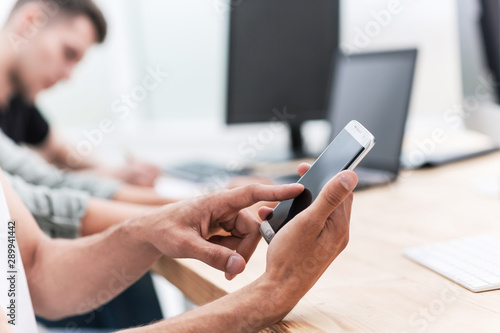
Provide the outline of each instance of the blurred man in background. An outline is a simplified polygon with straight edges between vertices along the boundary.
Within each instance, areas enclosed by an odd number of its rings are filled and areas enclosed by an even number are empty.
[[[67,169],[91,171],[103,176],[116,178],[131,184],[152,187],[160,172],[157,167],[146,163],[131,161],[126,165],[116,168],[107,167],[103,161],[87,158],[74,158],[75,150],[49,124],[34,103],[37,96],[41,91],[51,88],[60,81],[69,79],[76,65],[81,61],[88,49],[97,43],[101,43],[105,40],[107,32],[107,23],[100,9],[91,1],[23,0],[18,0],[14,7],[2,32],[7,41],[11,44],[11,54],[0,55],[0,84],[2,88],[0,92],[0,108],[4,110],[0,117],[0,127],[15,143],[28,145],[50,162]],[[59,15],[62,11],[66,15]]]

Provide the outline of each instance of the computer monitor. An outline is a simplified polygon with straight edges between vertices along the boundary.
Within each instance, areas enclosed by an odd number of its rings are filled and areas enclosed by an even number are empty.
[[[373,149],[360,164],[358,169],[363,168],[382,171],[393,175],[392,180],[397,176],[400,168],[400,160],[405,127],[411,96],[417,53],[416,49],[356,54],[348,56],[340,55],[337,61],[337,71],[335,79],[332,85],[332,100],[329,111],[332,128],[332,137],[336,136],[350,120],[356,120],[365,126],[375,137],[377,143]]]
[[[473,109],[465,111],[475,113],[480,106],[478,103],[482,104],[486,103],[497,102],[500,89],[494,82],[499,80],[500,72],[500,21],[499,5],[498,1],[482,0],[458,0],[457,2],[459,29],[461,70],[462,78],[463,95],[465,100],[464,107]],[[488,96],[485,96],[485,92],[488,92]],[[468,119],[463,119],[467,122]],[[469,100],[473,102],[466,102]]]
[[[487,63],[493,75],[494,82],[499,83],[500,81],[500,2],[497,0],[480,0],[482,10],[480,22],[483,42]],[[500,88],[497,83],[493,85],[495,90],[497,103],[500,102]]]
[[[460,46],[460,53],[463,95],[463,121],[467,129],[484,134],[490,138],[494,144],[500,144],[500,133],[498,129],[500,122],[500,84],[499,80],[500,72],[499,21],[500,17],[498,1],[482,0],[457,0]]]
[[[227,124],[258,122],[267,122],[277,119],[275,112],[285,110],[289,116],[279,120],[285,121],[290,125],[292,137],[291,143],[293,152],[297,155],[303,155],[302,139],[299,126],[306,120],[325,119],[328,96],[327,90],[330,78],[333,57],[338,47],[339,33],[339,0],[246,0],[240,2],[231,9],[230,15],[229,60],[227,91]]]

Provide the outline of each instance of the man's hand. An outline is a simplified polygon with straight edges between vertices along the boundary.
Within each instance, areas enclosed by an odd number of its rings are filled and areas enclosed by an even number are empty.
[[[315,283],[333,261],[346,247],[349,239],[349,224],[353,197],[351,193],[357,183],[357,176],[352,172],[346,171],[341,173],[327,183],[315,201],[309,207],[294,218],[276,234],[269,246],[267,258],[267,268],[263,278],[278,287],[280,291],[278,308],[285,309],[283,316],[292,309],[295,305]],[[272,211],[268,208],[263,207],[259,212],[260,216],[264,219]],[[308,169],[310,165],[302,164],[299,168],[299,172],[302,176]]]
[[[289,312],[314,284],[331,263],[347,245],[352,199],[351,193],[357,182],[356,174],[350,172],[344,172],[327,183],[312,205],[294,218],[275,235],[268,248],[266,272],[258,279],[246,287],[206,305],[158,324],[131,331],[129,332],[156,332],[161,330],[185,332],[218,331],[231,333],[256,332],[279,321]],[[280,190],[290,195],[275,195],[275,199],[265,200],[282,200],[297,196],[303,190],[299,187],[295,190],[292,185],[288,190]],[[259,213],[263,219],[273,210],[269,208],[261,208]],[[299,167],[299,172],[302,176],[310,166],[304,164]],[[257,200],[242,199],[242,205]],[[228,200],[229,195],[219,199]],[[225,207],[224,201],[220,201],[219,204]]]
[[[147,234],[144,238],[165,255],[174,258],[191,258],[198,259],[226,273],[226,279],[232,279],[236,275],[242,272],[255,249],[261,237],[259,230],[260,221],[245,208],[261,201],[280,201],[295,198],[303,191],[303,186],[299,184],[277,186],[261,185],[250,185],[168,205],[146,215],[140,220],[147,225]]]

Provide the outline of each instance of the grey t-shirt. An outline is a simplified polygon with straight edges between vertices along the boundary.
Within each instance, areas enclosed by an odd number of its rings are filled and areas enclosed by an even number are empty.
[[[52,189],[46,186],[28,184],[20,177],[4,173],[5,177],[34,217],[42,230],[52,238],[75,238],[80,236],[81,221],[86,212],[90,195],[85,192],[66,188],[58,189]]]
[[[26,148],[21,147],[16,144],[2,132],[0,130],[0,168],[11,175],[20,177],[28,183],[35,185],[42,185],[51,188],[69,188],[88,192],[91,196],[101,198],[111,198],[121,184],[119,181],[103,179],[89,175],[73,172],[63,171],[48,163],[35,153]]]
[[[89,197],[111,199],[121,185],[119,181],[103,179],[79,173],[62,171],[51,165],[33,152],[16,144],[0,130],[0,168],[9,174],[7,178],[22,200],[34,216],[42,229],[52,237],[74,238],[79,235],[81,219],[86,211]]]

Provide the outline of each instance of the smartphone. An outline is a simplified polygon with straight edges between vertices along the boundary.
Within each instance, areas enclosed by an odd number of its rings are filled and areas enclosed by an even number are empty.
[[[260,232],[269,244],[277,232],[289,221],[295,216],[308,207],[316,198],[324,186],[329,180],[342,171],[347,170],[353,170],[375,145],[375,138],[369,131],[358,122],[354,120],[347,124],[347,125],[323,152],[306,173],[299,179],[298,183],[304,185],[305,189],[297,198],[280,202],[272,212],[261,225]]]

